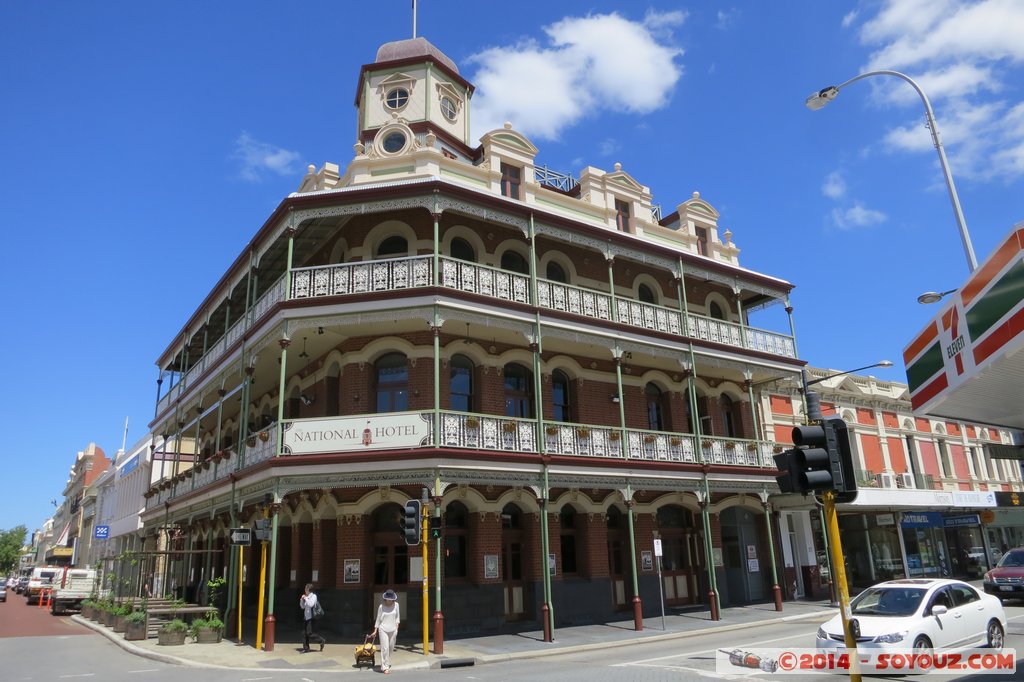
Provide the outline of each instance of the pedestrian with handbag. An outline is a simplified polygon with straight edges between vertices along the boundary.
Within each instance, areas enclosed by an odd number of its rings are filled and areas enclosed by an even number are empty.
[[[397,594],[391,589],[387,589],[382,596],[383,602],[378,607],[374,630],[371,634],[371,642],[373,636],[379,635],[381,642],[380,648],[381,654],[381,671],[386,674],[390,673],[391,663],[391,656],[394,651],[400,619],[400,610],[397,601]]]
[[[323,651],[326,641],[324,637],[314,631],[314,621],[319,617],[323,615],[323,610],[320,604],[317,596],[313,590],[313,583],[307,583],[304,590],[304,594],[300,596],[299,604],[304,613],[304,645],[302,651],[303,653],[311,651],[310,646],[310,639],[313,638],[319,641],[319,650]]]

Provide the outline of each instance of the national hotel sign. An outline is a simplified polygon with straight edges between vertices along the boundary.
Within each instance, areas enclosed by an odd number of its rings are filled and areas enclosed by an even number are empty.
[[[419,413],[373,415],[350,418],[332,418],[308,419],[284,424],[283,455],[301,455],[332,452],[420,447],[427,444],[430,434],[430,425],[426,415]]]

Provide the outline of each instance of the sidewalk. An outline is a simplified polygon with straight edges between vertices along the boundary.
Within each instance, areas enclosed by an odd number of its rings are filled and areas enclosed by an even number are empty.
[[[443,655],[422,655],[422,641],[411,642],[402,637],[392,660],[393,671],[489,663],[627,645],[640,641],[656,641],[741,629],[781,621],[805,620],[809,623],[820,623],[832,617],[837,611],[825,602],[785,602],[783,612],[776,612],[773,603],[723,609],[721,621],[711,621],[708,611],[671,611],[666,613],[664,631],[661,616],[644,619],[644,631],[634,631],[632,619],[602,624],[560,628],[555,631],[553,643],[544,642],[540,631],[446,640]],[[172,664],[216,668],[246,668],[262,670],[356,672],[353,650],[358,642],[328,642],[323,652],[301,653],[301,641],[292,633],[283,633],[285,640],[277,639],[274,652],[256,651],[253,641],[239,642],[226,639],[218,644],[196,644],[188,640],[184,646],[159,646],[155,638],[130,642],[107,627],[75,614],[74,621],[102,634],[125,650],[137,655]]]

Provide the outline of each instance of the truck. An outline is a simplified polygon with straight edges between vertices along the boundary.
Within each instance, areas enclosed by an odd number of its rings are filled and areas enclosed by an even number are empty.
[[[93,569],[85,568],[67,568],[64,573],[63,579],[59,585],[54,585],[51,597],[51,614],[60,615],[70,610],[80,611],[83,600],[87,599],[97,594],[98,588],[97,572]]]
[[[38,603],[42,590],[52,588],[58,586],[62,581],[64,577],[65,567],[57,566],[38,566],[33,569],[24,592],[29,605]]]

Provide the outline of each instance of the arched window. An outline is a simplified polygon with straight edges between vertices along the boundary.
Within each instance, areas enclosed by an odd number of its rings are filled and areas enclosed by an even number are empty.
[[[392,236],[383,240],[379,245],[377,251],[378,257],[389,256],[404,256],[408,255],[408,244],[406,238],[399,236]]]
[[[726,318],[725,314],[721,306],[715,301],[710,301],[708,307],[710,317],[720,320],[725,320]]]
[[[502,255],[501,262],[501,269],[524,274],[529,274],[529,267],[525,258],[517,252],[509,250]]]
[[[728,395],[722,394],[719,399],[719,405],[721,409],[724,433],[722,435],[729,437],[737,437],[738,428],[736,424],[735,405],[733,400]]]
[[[564,268],[558,263],[551,260],[546,267],[546,278],[549,280],[562,283],[568,283],[568,277]]]
[[[532,372],[525,367],[517,363],[510,363],[504,367],[505,415],[511,417],[531,418],[534,416],[533,384]]]
[[[570,381],[567,375],[561,370],[555,370],[552,375],[552,391],[553,415],[554,421],[566,422],[573,421],[572,408],[570,398]]]
[[[641,302],[655,304],[656,300],[653,290],[645,284],[640,284],[638,288],[638,297]]]
[[[408,370],[406,357],[399,353],[391,353],[380,358],[375,365],[376,371],[376,412],[393,412],[404,411],[408,409]]]
[[[465,578],[468,574],[468,547],[467,542],[469,513],[466,507],[460,502],[451,502],[446,506],[444,514],[445,578]]]
[[[450,363],[450,409],[460,411],[469,412],[474,410],[474,387],[473,382],[474,366],[471,360],[463,355],[454,355]]]
[[[652,430],[660,431],[665,430],[666,426],[664,419],[663,402],[664,396],[660,388],[652,383],[648,383],[645,388],[645,396],[646,400],[648,428]]]
[[[284,415],[286,419],[296,419],[300,417],[300,390],[298,387],[294,387],[290,393],[286,402],[285,405]]]
[[[455,238],[451,240],[450,249],[450,254],[452,258],[472,262],[476,262],[476,256],[474,248],[467,240],[460,238]]]
[[[578,572],[578,550],[576,520],[577,516],[572,506],[567,504],[561,510],[559,514],[560,526],[560,543],[562,570],[562,574],[574,574]]]

